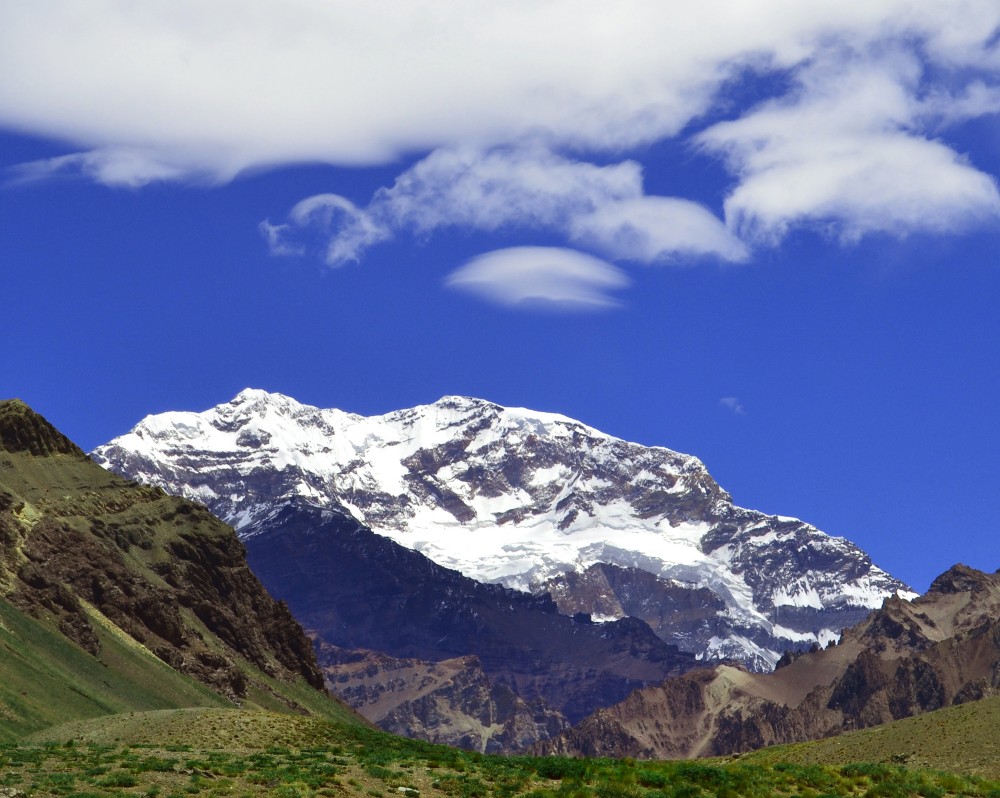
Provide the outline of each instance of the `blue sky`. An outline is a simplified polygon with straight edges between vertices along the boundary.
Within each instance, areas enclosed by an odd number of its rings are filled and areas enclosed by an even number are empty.
[[[1000,11],[995,2],[787,2],[668,4],[632,0],[614,8],[596,2],[352,4],[336,2],[103,2],[87,6],[53,0],[0,8],[0,248],[6,336],[0,363],[0,395],[22,397],[87,449],[127,430],[144,415],[171,409],[205,410],[250,385],[289,394],[304,402],[369,414],[462,394],[567,414],[617,436],[697,454],[740,505],[801,518],[860,544],[884,567],[921,590],[952,562],[997,569],[1000,354]]]

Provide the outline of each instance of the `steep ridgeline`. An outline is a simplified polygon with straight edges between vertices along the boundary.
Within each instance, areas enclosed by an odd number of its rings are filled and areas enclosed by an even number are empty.
[[[367,529],[345,511],[316,507],[303,499],[292,499],[245,528],[249,564],[269,590],[286,600],[298,619],[317,636],[320,659],[331,688],[383,728],[478,750],[501,751],[518,750],[546,738],[599,707],[615,703],[639,687],[655,683],[695,666],[695,659],[655,636],[646,624],[632,618],[601,624],[560,614],[551,599],[475,581]],[[364,657],[368,666],[362,680],[356,663]],[[464,673],[456,673],[461,659]]]
[[[893,594],[914,595],[849,541],[829,536],[800,521],[737,508],[695,457],[619,440],[563,416],[495,405],[475,398],[447,397],[433,404],[370,418],[303,405],[282,395],[247,389],[229,402],[202,413],[174,412],[147,417],[130,432],[95,450],[93,459],[118,473],[202,502],[246,537],[279,504],[295,496],[319,506],[344,507],[372,530],[474,579],[540,594],[552,591],[562,612],[591,614],[598,620],[633,615],[645,595],[669,596],[674,608],[658,619],[654,608],[640,611],[664,639],[705,660],[736,659],[752,670],[770,670],[784,650],[826,644]]]
[[[932,710],[1000,694],[1000,574],[986,574],[959,564],[937,578],[925,595],[910,602],[892,598],[858,625],[844,632],[839,644],[813,653],[786,656],[772,674],[754,674],[727,666],[693,672],[632,694],[622,704],[599,711],[559,737],[538,745],[540,752],[576,755],[652,758],[686,758],[743,752],[773,744],[819,739],[853,729],[869,727]]]
[[[334,714],[349,714],[327,697],[310,642],[287,608],[270,597],[247,566],[244,549],[231,528],[214,518],[202,505],[168,495],[158,488],[130,483],[100,467],[23,402],[0,401],[0,613],[8,620],[0,624],[4,645],[0,665],[8,681],[25,668],[34,673],[19,692],[0,686],[0,717],[15,728],[29,730],[47,720],[62,720],[122,710],[224,702],[298,710],[327,705]],[[94,682],[92,695],[82,686],[95,658],[104,669],[104,676]],[[63,674],[63,661],[76,663]]]

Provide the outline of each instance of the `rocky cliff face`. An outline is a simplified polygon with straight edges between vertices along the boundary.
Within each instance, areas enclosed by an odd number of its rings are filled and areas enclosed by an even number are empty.
[[[538,751],[573,755],[678,758],[730,754],[769,745],[819,738],[997,694],[1000,689],[1000,574],[985,574],[958,564],[934,581],[927,594],[911,602],[893,598],[859,624],[845,632],[840,644],[812,653],[785,657],[776,672],[756,675],[727,666],[693,672],[632,694],[622,704],[599,711],[556,739],[539,744]]]
[[[246,542],[250,564],[269,589],[286,600],[298,619],[324,643],[344,649],[363,649],[381,652],[393,658],[435,663],[474,656],[491,682],[489,690],[507,688],[529,707],[544,731],[550,728],[544,709],[573,721],[625,697],[630,691],[693,667],[695,659],[656,637],[645,623],[630,618],[602,625],[560,614],[551,599],[474,581],[368,530],[346,512],[320,508],[296,499],[250,527]],[[502,696],[492,691],[482,707],[464,712],[468,720],[488,718]],[[380,676],[383,694],[396,677],[391,668]],[[370,702],[366,695],[356,694],[361,711]],[[515,723],[524,723],[524,712],[518,712]],[[421,723],[432,726],[434,722],[426,718]],[[330,681],[337,688],[336,672]]]
[[[308,639],[285,605],[272,599],[247,567],[244,548],[233,532],[200,505],[168,495],[159,489],[127,482],[97,466],[46,421],[19,401],[0,402],[0,589],[4,599],[30,615],[49,622],[91,654],[101,657],[100,642],[93,625],[95,612],[178,671],[189,674],[238,704],[256,689],[288,703],[266,680],[287,681],[302,678],[319,691],[324,685]]]
[[[650,573],[637,568],[624,568],[610,564],[598,563],[581,572],[572,572],[553,578],[543,587],[553,598],[562,613],[569,614],[586,613],[597,619],[630,617],[645,621],[661,639],[672,641],[683,650],[699,649],[699,641],[724,638],[734,633],[733,627],[726,623],[725,604],[714,591],[661,579]]]
[[[381,728],[391,733],[488,753],[501,753],[526,750],[539,741],[551,738],[570,726],[561,713],[547,708],[543,701],[525,702],[508,685],[491,680],[476,655],[437,662],[394,658],[380,652],[347,650],[320,643],[318,657],[331,690]]]
[[[563,416],[495,405],[476,399],[448,396],[434,404],[369,418],[302,405],[287,397],[250,390],[204,413],[168,413],[146,418],[133,431],[95,450],[94,459],[117,472],[202,502],[247,537],[259,533],[274,508],[295,497],[321,507],[342,507],[379,534],[477,580],[542,594],[553,589],[563,610],[615,619],[637,612],[663,637],[706,661],[732,658],[755,670],[770,670],[784,650],[825,644],[896,592],[913,597],[906,587],[875,566],[863,552],[842,538],[833,538],[800,521],[737,508],[695,457],[619,440]],[[583,585],[588,579],[608,582],[607,596]],[[662,619],[653,605],[662,599],[669,602]]]

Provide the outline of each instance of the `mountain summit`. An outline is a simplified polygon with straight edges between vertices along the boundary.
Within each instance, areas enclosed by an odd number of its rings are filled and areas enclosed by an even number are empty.
[[[663,639],[706,660],[734,658],[754,670],[770,670],[784,650],[826,644],[892,595],[915,596],[905,585],[874,565],[865,553],[845,539],[832,537],[801,521],[737,507],[697,458],[666,449],[626,442],[561,415],[500,406],[480,399],[448,396],[428,405],[370,417],[304,405],[286,396],[249,389],[203,413],[171,412],[147,417],[128,433],[93,451],[94,460],[119,473],[201,502],[246,536],[279,505],[292,499],[348,511],[372,530],[476,580],[537,593],[551,593],[565,614],[589,613],[596,621],[631,616],[645,620]]]

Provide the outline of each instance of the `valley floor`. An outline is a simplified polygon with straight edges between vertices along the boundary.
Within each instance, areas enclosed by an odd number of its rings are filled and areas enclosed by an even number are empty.
[[[656,762],[489,756],[392,736],[367,728],[296,716],[230,710],[192,709],[126,714],[67,724],[35,735],[30,742],[0,746],[0,797],[57,796],[71,798],[142,796],[168,798],[265,795],[292,798],[664,798],[674,796],[926,796],[1000,796],[1000,783],[973,776],[909,769],[897,764],[798,764],[735,758],[722,762]]]

